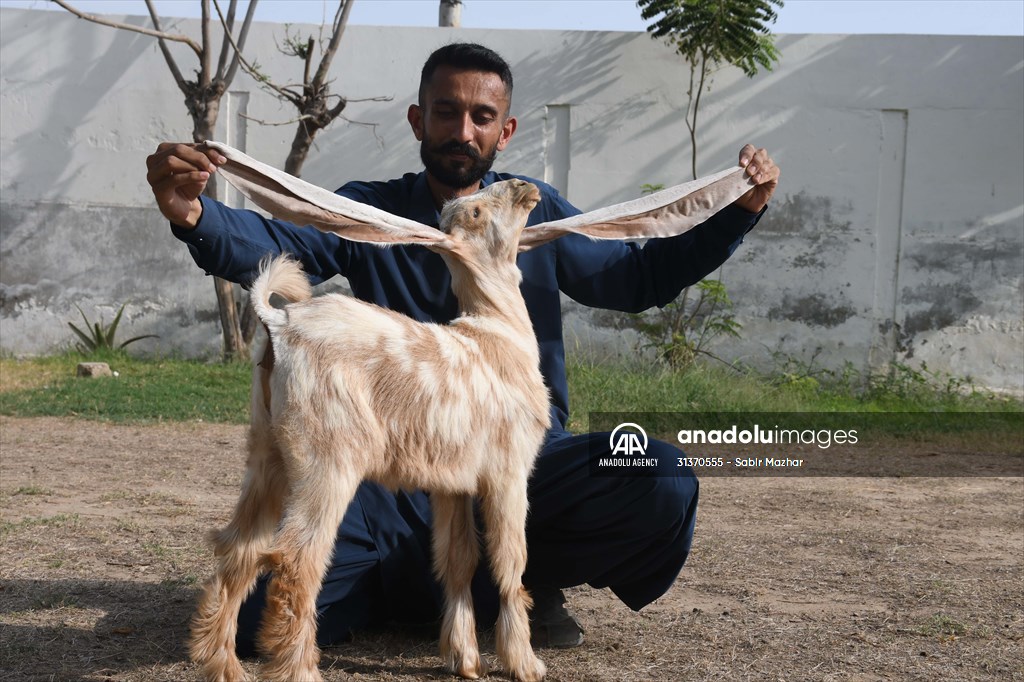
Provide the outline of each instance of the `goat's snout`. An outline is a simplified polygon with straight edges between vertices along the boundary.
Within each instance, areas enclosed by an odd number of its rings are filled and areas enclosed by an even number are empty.
[[[523,181],[516,181],[523,184],[516,188],[521,192],[518,199],[521,204],[529,205],[530,210],[540,202],[541,197],[539,189],[534,184]]]
[[[502,185],[502,191],[513,204],[526,207],[531,210],[541,200],[539,189],[532,183],[518,178],[514,178],[497,184]]]

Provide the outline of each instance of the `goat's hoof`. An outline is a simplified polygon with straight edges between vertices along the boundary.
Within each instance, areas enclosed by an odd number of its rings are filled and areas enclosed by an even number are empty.
[[[210,682],[248,682],[251,678],[247,675],[238,659],[233,656],[227,660],[217,661],[208,661],[202,665],[203,673],[203,677]]]
[[[314,667],[303,670],[284,670],[270,666],[266,666],[262,671],[260,679],[270,682],[323,682],[323,678],[317,667]]]
[[[544,679],[546,672],[546,666],[540,659],[533,657],[532,661],[527,662],[510,670],[510,675],[515,679],[521,682],[539,682]]]
[[[456,658],[452,666],[452,671],[459,676],[465,679],[479,679],[485,677],[488,672],[488,666],[484,658],[477,652],[476,652]]]

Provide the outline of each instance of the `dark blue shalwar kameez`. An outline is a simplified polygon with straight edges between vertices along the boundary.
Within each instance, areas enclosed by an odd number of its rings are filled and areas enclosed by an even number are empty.
[[[651,441],[646,454],[666,465],[658,474],[628,478],[591,476],[588,459],[608,450],[608,434],[573,435],[567,432],[568,401],[559,291],[583,305],[632,312],[663,305],[723,264],[760,217],[732,205],[687,234],[640,245],[567,236],[518,256],[523,276],[521,287],[539,343],[541,370],[551,393],[552,426],[529,484],[528,563],[524,584],[559,588],[585,584],[609,588],[627,605],[637,611],[663,594],[678,575],[691,548],[699,485],[691,470],[675,466],[679,451],[664,442]],[[457,317],[457,302],[450,289],[450,275],[441,257],[420,246],[380,248],[226,207],[203,198],[203,215],[195,231],[173,230],[187,244],[196,263],[208,273],[246,284],[254,278],[258,261],[269,252],[294,253],[314,284],[340,274],[347,277],[355,296],[421,320],[444,323]],[[426,622],[439,617],[442,594],[431,573],[430,504],[424,492],[392,493],[373,483],[363,483],[339,527],[333,559],[318,598],[318,641],[323,645],[342,639],[352,629],[387,621]],[[435,227],[439,218],[423,172],[388,182],[350,182],[338,194]],[[549,185],[525,177],[539,186],[543,198],[529,217],[530,225],[580,213]],[[239,651],[251,650],[264,600],[265,578],[244,605],[239,618]],[[486,561],[481,561],[473,590],[481,622],[494,620],[498,596],[489,579]],[[489,172],[483,185],[517,176]]]

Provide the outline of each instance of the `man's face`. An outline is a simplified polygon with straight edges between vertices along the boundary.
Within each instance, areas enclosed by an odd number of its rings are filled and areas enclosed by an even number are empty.
[[[516,127],[516,120],[508,116],[509,96],[500,77],[495,73],[462,70],[443,66],[436,70],[430,83],[424,90],[422,105],[410,106],[408,118],[416,137],[421,143],[421,158],[429,174],[442,184],[453,189],[476,188],[491,166],[498,152],[505,148]]]

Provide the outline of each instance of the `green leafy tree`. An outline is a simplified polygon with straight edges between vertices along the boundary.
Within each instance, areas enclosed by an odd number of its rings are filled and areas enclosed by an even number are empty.
[[[779,57],[769,26],[778,18],[775,9],[783,6],[782,0],[637,0],[644,21],[654,21],[647,27],[653,38],[666,40],[690,65],[687,109],[685,119],[691,140],[691,162],[693,177],[697,178],[697,140],[698,114],[702,95],[710,86],[714,71],[726,64],[740,68],[747,77],[754,77],[760,68],[770,70]]]

